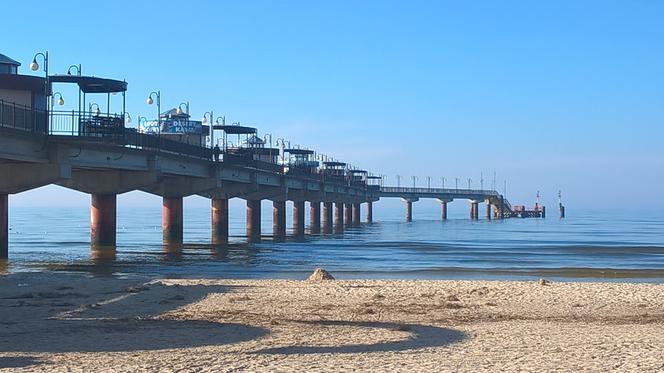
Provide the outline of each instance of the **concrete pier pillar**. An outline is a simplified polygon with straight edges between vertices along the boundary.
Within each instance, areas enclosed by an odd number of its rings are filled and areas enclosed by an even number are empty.
[[[441,217],[443,221],[447,220],[447,202],[441,202]]]
[[[409,200],[407,200],[406,203],[406,221],[408,222],[412,222],[412,204],[413,202]]]
[[[331,202],[324,202],[323,205],[323,233],[328,234],[332,233],[333,215],[333,203]]]
[[[543,206],[541,208],[541,218],[546,218],[546,208],[547,207]]]
[[[229,222],[228,199],[212,199],[211,218],[212,228],[212,245],[223,245],[228,243],[229,229]]]
[[[471,201],[470,206],[470,218],[473,220],[477,220],[479,216],[479,203],[476,201]]]
[[[293,201],[293,234],[297,236],[304,235],[305,223],[305,201]]]
[[[344,222],[346,226],[351,226],[353,222],[352,205],[349,203],[345,203],[344,206]]]
[[[487,220],[491,220],[492,218],[492,205],[489,203],[487,203],[486,206],[486,218]]]
[[[8,258],[8,241],[9,237],[8,210],[8,194],[0,194],[0,260]]]
[[[285,238],[286,234],[286,201],[273,201],[273,239],[281,239]]]
[[[261,200],[246,200],[246,233],[247,239],[251,242],[255,242],[260,240],[261,234]]]
[[[321,202],[316,201],[314,202],[310,202],[310,231],[315,234],[320,233],[321,225]]]
[[[334,208],[334,222],[335,228],[336,230],[343,231],[344,221],[344,204],[341,202],[336,202]]]
[[[360,203],[353,203],[352,206],[352,225],[355,226],[359,226],[361,221],[361,207]]]
[[[373,222],[373,204],[370,200],[368,203],[367,201],[367,213],[366,220],[368,224],[372,224]]]
[[[559,206],[559,215],[561,219],[564,218],[565,218],[565,208],[561,203]]]
[[[170,245],[171,244],[181,244],[183,241],[183,197],[170,197],[172,198],[163,197],[162,219],[163,239],[164,244]]]
[[[91,194],[91,245],[94,250],[103,250],[107,249],[111,251],[115,251],[116,239],[116,194]]]

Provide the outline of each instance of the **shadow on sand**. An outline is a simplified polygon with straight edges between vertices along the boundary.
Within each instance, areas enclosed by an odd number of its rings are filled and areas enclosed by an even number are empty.
[[[293,320],[293,322],[301,323],[316,326],[345,326],[369,328],[378,328],[399,331],[405,331],[411,333],[411,338],[399,341],[371,344],[361,344],[337,346],[291,346],[259,350],[257,353],[262,354],[283,354],[287,355],[298,354],[352,353],[390,352],[411,350],[434,347],[440,347],[461,341],[465,338],[465,334],[455,330],[425,325],[382,322],[325,321],[299,321]]]
[[[73,311],[70,307],[66,310],[48,318],[31,311],[36,308],[49,307],[49,302],[57,300],[56,293],[47,298],[35,297],[24,300],[16,312],[25,312],[20,323],[14,323],[8,327],[0,341],[0,352],[111,352],[186,348],[210,345],[221,345],[242,342],[262,337],[268,333],[266,329],[242,324],[222,323],[198,320],[179,320],[177,314],[172,318],[155,317],[199,300],[212,293],[221,293],[231,291],[231,286],[165,286],[159,283],[145,285],[139,285],[108,294],[103,298],[85,300],[95,302],[83,305]]]

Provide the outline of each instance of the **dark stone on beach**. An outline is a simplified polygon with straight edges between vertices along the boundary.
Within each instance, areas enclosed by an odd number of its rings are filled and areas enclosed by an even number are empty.
[[[542,278],[540,279],[539,280],[539,284],[542,285],[549,285],[551,282],[548,280]]]
[[[334,278],[329,272],[322,268],[316,268],[314,272],[309,276],[308,281],[319,281],[330,280],[334,280]]]
[[[455,295],[448,295],[446,298],[447,301],[456,302],[460,301],[460,299]]]

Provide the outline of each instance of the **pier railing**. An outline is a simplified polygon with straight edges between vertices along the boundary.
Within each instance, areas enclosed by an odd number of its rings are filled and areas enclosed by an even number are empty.
[[[384,193],[401,194],[411,194],[450,195],[471,195],[494,196],[499,196],[498,192],[492,190],[470,189],[444,188],[430,188],[408,187],[387,187],[383,186],[379,190]]]
[[[20,130],[41,134],[42,135],[46,133],[47,123],[47,112],[30,107],[2,100],[0,100],[0,127],[10,128]]]

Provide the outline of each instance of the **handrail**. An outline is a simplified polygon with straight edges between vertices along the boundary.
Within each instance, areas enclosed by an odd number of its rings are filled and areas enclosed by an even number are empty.
[[[431,188],[409,187],[388,187],[384,186],[380,188],[380,192],[387,193],[404,193],[435,194],[461,194],[465,195],[472,194],[487,196],[499,196],[499,192],[492,190],[486,190],[446,188]]]

